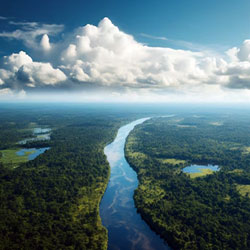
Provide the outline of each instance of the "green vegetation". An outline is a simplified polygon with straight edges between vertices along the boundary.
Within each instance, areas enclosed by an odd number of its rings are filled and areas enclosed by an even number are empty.
[[[11,149],[1,150],[0,153],[1,156],[0,161],[4,166],[14,168],[19,166],[20,164],[28,161],[28,155],[33,153],[32,151],[28,152],[25,152],[25,155],[22,156],[18,156],[16,153],[21,149],[15,148],[13,149]]]
[[[250,152],[250,147],[244,147],[243,155],[244,154],[249,154]]]
[[[0,155],[0,249],[8,250],[23,249],[107,249],[107,231],[101,224],[99,213],[99,204],[109,179],[109,167],[103,152],[105,145],[113,140],[119,127],[137,118],[150,116],[143,108],[111,107],[78,106],[50,105],[33,105],[31,109],[27,106],[0,107],[0,152],[12,152],[12,156]],[[250,154],[244,153],[250,145],[250,120],[244,112],[244,117],[240,114],[232,116],[202,114],[198,116],[180,114],[172,118],[162,118],[150,120],[136,128],[129,137],[126,146],[127,158],[138,174],[140,184],[134,196],[137,208],[143,217],[174,249],[250,249],[250,211],[250,198],[239,190],[246,190],[250,183]],[[18,163],[19,168],[10,168],[7,164],[17,149],[16,142],[33,136],[33,128],[39,126],[52,128],[51,141],[29,141],[24,147],[52,147],[33,161]],[[220,171],[203,177],[191,178],[182,172],[182,168],[192,163],[201,164],[215,164],[221,167]],[[222,126],[210,126],[213,121],[221,121]]]
[[[228,171],[228,173],[233,173],[238,174],[236,173],[240,174],[244,173],[244,170],[242,169],[235,169],[231,171]]]
[[[194,178],[201,177],[211,174],[212,174],[215,172],[210,169],[201,169],[200,171],[202,172],[192,173],[185,173],[191,177],[189,178]]]
[[[136,127],[128,137],[125,150],[128,161],[138,174],[139,185],[134,195],[135,203],[138,211],[149,225],[168,242],[173,249],[250,249],[250,200],[248,195],[250,184],[250,154],[243,153],[250,144],[250,115],[237,113],[231,115],[209,114],[197,116],[185,115],[180,115],[173,118],[158,118],[152,119]],[[182,168],[191,164],[212,164],[220,166],[220,171],[211,173],[205,170],[202,174],[189,175],[182,172]],[[221,121],[221,125],[210,126],[216,120]],[[180,162],[166,161],[166,159],[177,159],[185,162]]]
[[[239,185],[238,183],[237,187],[236,187],[239,192],[242,196],[250,196],[250,185]]]
[[[168,164],[177,165],[181,164],[185,164],[185,160],[182,160],[171,158],[162,159],[158,158],[159,161],[164,164],[164,163]]]
[[[38,105],[34,107],[9,107],[0,109],[0,149],[3,154],[0,159],[0,249],[26,249],[107,249],[107,231],[101,224],[99,213],[99,204],[108,182],[109,174],[109,166],[103,151],[104,146],[113,140],[119,127],[137,117],[133,114],[128,118],[128,114],[118,113],[112,114],[98,108],[72,107],[42,107]],[[49,142],[29,142],[25,147],[48,146],[52,148],[39,156],[35,160],[21,163],[18,168],[9,168],[7,163],[16,159],[26,159],[26,156],[20,158],[15,155],[17,141],[30,137],[33,131],[29,129],[37,124],[46,125],[54,129]]]
[[[178,124],[177,123],[177,127],[182,128],[196,128],[196,126],[194,125]]]

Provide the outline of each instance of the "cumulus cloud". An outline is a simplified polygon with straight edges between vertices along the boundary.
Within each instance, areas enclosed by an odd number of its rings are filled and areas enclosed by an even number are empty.
[[[48,25],[29,22],[11,24],[22,27],[22,31],[18,30],[8,33],[7,37],[13,37],[23,40],[28,46],[48,52],[47,62],[35,61],[23,51],[4,57],[2,66],[0,70],[0,88],[14,88],[25,89],[46,86],[59,86],[62,82],[65,87],[70,86],[85,87],[91,85],[110,89],[111,93],[114,89],[126,90],[133,89],[137,91],[145,90],[156,93],[192,93],[198,94],[202,92],[211,93],[208,89],[212,91],[236,89],[250,89],[250,40],[245,40],[240,48],[234,47],[223,54],[211,53],[207,51],[178,50],[165,47],[151,47],[138,42],[130,35],[123,32],[108,19],[104,18],[97,26],[88,24],[77,29],[57,44],[51,44],[48,36],[60,33],[63,27],[59,25]],[[32,42],[27,42],[29,37]],[[2,32],[0,36],[5,36]]]
[[[21,67],[20,68],[17,73],[17,79],[23,82],[26,82],[30,87],[34,87],[38,84],[50,85],[54,85],[67,79],[64,73],[59,69],[55,69],[50,65],[52,64],[48,63],[32,62],[34,63],[25,64]]]
[[[6,31],[0,32],[0,37],[19,40],[23,41],[26,46],[30,48],[37,49],[39,50],[41,44],[43,49],[45,48],[47,49],[51,47],[51,46],[49,42],[49,35],[54,36],[60,33],[64,29],[64,25],[52,24],[43,24],[36,22],[18,22],[10,21],[9,24],[17,27],[17,29],[13,31]]]
[[[187,91],[191,88],[199,88],[205,85],[218,85],[223,88],[250,88],[250,74],[250,40],[245,40],[240,48],[232,48],[221,55],[214,53],[210,54],[206,51],[195,52],[190,50],[179,50],[168,48],[147,46],[137,42],[133,37],[119,30],[108,18],[104,18],[97,26],[92,25],[88,25],[78,28],[66,49],[62,52],[61,63],[73,80],[81,82],[91,82],[106,86],[120,86],[134,88],[140,88],[161,89],[167,91]]]
[[[32,63],[32,58],[23,51],[18,52],[20,53],[14,53],[9,56],[4,56],[4,65],[9,69],[12,71],[16,72],[21,66],[27,64]]]
[[[51,48],[50,41],[49,40],[49,36],[46,34],[45,33],[42,37],[41,42],[40,40],[40,44],[43,50],[46,51],[50,50]]]
[[[183,50],[176,50],[168,48],[158,48],[146,46],[135,41],[133,37],[119,30],[108,18],[104,18],[98,26],[88,25],[77,29],[67,48],[62,53],[61,60],[63,67],[68,69],[69,75],[72,79],[81,82],[92,82],[107,86],[121,86],[137,88],[179,88],[184,87],[190,84],[195,85],[200,83],[209,81],[209,74],[216,70],[215,66],[219,67],[222,59],[212,58],[208,58],[202,53]]]
[[[224,80],[224,85],[229,88],[236,89],[250,89],[250,40],[245,40],[239,49],[235,47],[226,52],[229,56],[230,60],[224,67],[216,72],[219,78],[220,77],[224,77],[225,81]]]
[[[25,64],[20,67],[17,73],[17,79],[23,82],[29,83],[28,84],[28,86],[33,87],[34,87],[39,84],[46,85],[54,85],[67,79],[64,73],[59,69],[55,69],[50,65],[52,64],[48,63],[32,62],[34,63]]]
[[[237,52],[238,52],[237,55],[239,60],[242,61],[250,61],[250,40],[245,40],[240,48]]]
[[[64,81],[67,79],[66,75],[59,69],[54,69],[50,63],[34,62],[31,57],[21,50],[19,53],[14,53],[9,56],[5,56],[3,61],[3,65],[5,68],[0,69],[0,83],[4,88],[9,87],[16,89],[22,89],[26,87],[37,87],[37,86],[41,87],[47,85],[54,85]]]

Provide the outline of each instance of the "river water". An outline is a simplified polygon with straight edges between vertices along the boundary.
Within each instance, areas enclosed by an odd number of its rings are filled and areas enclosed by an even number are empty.
[[[141,218],[140,214],[137,213],[133,198],[134,191],[138,185],[137,174],[130,166],[126,160],[124,154],[124,149],[126,138],[135,126],[151,118],[143,118],[130,123],[120,128],[114,141],[105,147],[104,151],[111,168],[110,180],[107,188],[100,205],[100,213],[103,225],[108,229],[108,249],[111,250],[139,250],[143,249],[148,250],[161,250],[170,249],[159,236],[155,234]]]

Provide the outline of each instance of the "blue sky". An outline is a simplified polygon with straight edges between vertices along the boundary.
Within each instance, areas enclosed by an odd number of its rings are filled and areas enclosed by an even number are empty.
[[[1,0],[0,16],[12,17],[14,21],[32,21],[50,23],[64,24],[68,31],[88,23],[95,24],[99,22],[102,18],[107,16],[118,26],[123,30],[135,36],[138,40],[143,42],[145,39],[139,36],[143,33],[156,36],[166,37],[175,40],[183,40],[208,45],[210,44],[222,46],[237,46],[250,35],[249,24],[250,26],[250,2],[246,0],[237,1],[233,0],[211,0],[207,1],[193,0],[188,1],[158,0],[154,1],[150,0],[136,1],[131,0],[123,1],[112,0],[104,1],[95,0],[91,1],[57,1],[59,0],[50,1],[46,0],[42,1],[25,0],[21,1],[17,0]],[[8,25],[1,23],[1,29],[9,29]],[[158,41],[158,45],[164,46],[164,41]],[[153,43],[155,41],[146,41]]]
[[[126,97],[131,96],[152,95],[171,98],[185,95],[187,99],[219,93],[217,100],[239,96],[243,96],[248,99],[248,90],[250,86],[250,72],[248,76],[250,45],[247,41],[250,37],[250,2],[246,0],[241,1],[223,0],[200,1],[196,0],[186,1],[151,1],[147,0],[141,1],[110,1],[64,1],[2,0],[0,12],[0,55],[1,59],[0,70],[0,93],[23,96],[28,94],[51,93],[55,94],[64,93],[72,93],[77,91],[106,93],[118,96],[122,93]],[[77,39],[81,36],[90,40],[91,52],[82,51]],[[98,28],[98,38],[94,38],[90,33],[83,32],[79,29],[88,24]],[[112,39],[105,32],[110,20],[113,45],[101,42],[103,38]],[[135,71],[129,65],[131,58],[128,53],[138,53],[139,58],[133,58]],[[151,65],[146,66],[141,64],[144,60],[153,61]],[[120,49],[128,51],[126,55],[116,52]],[[98,25],[106,16],[108,21]],[[111,49],[119,44],[115,52]],[[116,75],[115,80],[108,75]],[[161,51],[153,49],[157,46]],[[107,66],[101,68],[98,64]],[[51,75],[51,81],[47,78]]]

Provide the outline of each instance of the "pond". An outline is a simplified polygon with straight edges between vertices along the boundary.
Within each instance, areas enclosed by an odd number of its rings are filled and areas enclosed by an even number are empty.
[[[33,129],[33,133],[34,137],[30,138],[27,138],[22,140],[18,142],[18,144],[22,144],[22,145],[27,143],[30,142],[37,141],[41,141],[50,140],[50,136],[51,128],[42,128],[38,127]]]
[[[34,159],[41,154],[45,152],[45,151],[50,149],[50,147],[45,147],[41,148],[24,148],[16,152],[17,155],[20,156],[28,155],[28,160],[32,160]]]
[[[34,128],[33,133],[36,134],[42,134],[51,132],[51,128]]]
[[[220,169],[218,165],[210,165],[212,164],[204,165],[199,165],[193,164],[184,168],[183,169],[182,171],[185,173],[190,173],[188,174],[197,173],[202,173],[203,170],[210,170],[214,172],[215,171],[219,171]]]
[[[39,141],[50,140],[50,136],[51,128],[47,128],[35,127],[37,128],[33,128],[33,133],[34,137],[30,138],[27,138],[23,140],[18,142],[18,144],[24,145],[29,142],[35,141]],[[21,156],[27,156],[29,161],[34,159],[41,154],[50,149],[50,147],[43,147],[41,148],[23,148],[16,152],[16,155]]]

